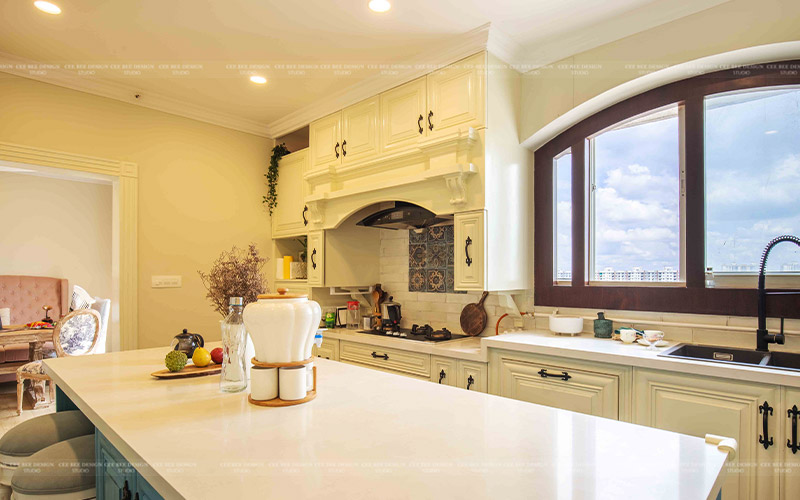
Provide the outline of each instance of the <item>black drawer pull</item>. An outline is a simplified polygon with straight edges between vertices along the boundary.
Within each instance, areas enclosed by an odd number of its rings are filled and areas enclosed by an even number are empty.
[[[316,269],[317,265],[315,261],[315,257],[317,252],[315,248],[314,248],[312,252],[311,257],[312,269]]]
[[[466,258],[465,262],[468,267],[472,265],[473,259],[470,257],[469,252],[469,248],[472,244],[472,241],[470,237],[467,237],[465,241],[465,252]]]
[[[759,436],[758,442],[763,445],[765,450],[775,443],[774,442],[773,438],[769,437],[768,424],[768,416],[773,414],[773,408],[769,406],[767,401],[764,401],[763,405],[759,405],[759,414],[763,414],[763,435]]]
[[[346,156],[346,151],[345,147],[346,145],[346,141],[345,139],[342,143],[341,150],[342,148],[342,156]]]
[[[566,381],[572,378],[568,373],[569,372],[564,371],[560,374],[552,374],[548,373],[546,369],[542,368],[538,373],[542,378],[558,378]]]
[[[439,374],[439,379],[438,383],[441,384],[444,378],[446,378],[446,374],[444,370],[445,369],[442,369]]]
[[[308,211],[309,210],[307,206],[304,206],[304,208],[302,214],[302,215],[304,226],[306,226],[308,225],[308,221],[306,217],[306,214]]]
[[[429,111],[428,118],[428,124],[429,130],[433,130],[434,127],[432,123],[431,118],[434,116],[433,111]]]
[[[381,358],[385,360],[388,360],[389,358],[388,354],[386,354],[378,355],[374,350],[371,355],[372,355],[373,358]]]
[[[418,126],[419,134],[422,134],[423,132],[422,122],[424,118],[422,114],[420,114],[418,120]]]
[[[466,381],[468,382],[466,388],[468,390],[470,390],[470,388],[474,383],[474,379],[471,374]]]
[[[340,146],[338,141],[335,146],[335,157],[338,159],[340,155],[339,152],[339,148]]]
[[[131,497],[131,492],[128,485],[128,481],[126,479],[123,487],[120,491],[120,500],[131,500],[132,496]]]
[[[792,409],[787,410],[787,415],[792,421],[791,440],[787,440],[787,447],[792,450],[793,455],[797,453],[798,449],[800,449],[800,444],[798,444],[797,429],[798,417],[800,414],[796,405],[793,405]]]

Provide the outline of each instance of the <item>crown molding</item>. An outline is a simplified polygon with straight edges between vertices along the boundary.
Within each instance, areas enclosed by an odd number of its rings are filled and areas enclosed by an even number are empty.
[[[219,112],[181,100],[150,92],[146,92],[134,87],[103,79],[82,77],[75,72],[61,68],[47,68],[47,75],[36,75],[23,68],[33,65],[42,65],[37,61],[29,60],[8,53],[0,52],[0,72],[6,73],[108,98],[113,99],[159,111],[216,125],[264,137],[272,138],[269,128],[265,124],[228,114]]]
[[[457,36],[456,40],[437,46],[404,61],[398,61],[398,66],[408,66],[408,69],[400,70],[391,75],[376,75],[369,77],[302,108],[268,124],[268,128],[276,138],[303,127],[315,120],[414,79],[425,75],[446,65],[487,49],[490,30],[490,22]]]

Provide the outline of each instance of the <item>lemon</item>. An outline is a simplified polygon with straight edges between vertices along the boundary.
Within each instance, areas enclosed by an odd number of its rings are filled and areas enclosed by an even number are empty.
[[[205,349],[201,347],[197,347],[192,356],[192,360],[194,365],[198,367],[204,367],[210,364],[211,360],[211,356],[209,352]]]

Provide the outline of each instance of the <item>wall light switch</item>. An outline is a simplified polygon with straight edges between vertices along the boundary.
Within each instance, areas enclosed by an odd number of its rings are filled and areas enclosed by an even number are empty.
[[[182,285],[182,278],[179,274],[178,276],[152,276],[152,288],[180,288]]]

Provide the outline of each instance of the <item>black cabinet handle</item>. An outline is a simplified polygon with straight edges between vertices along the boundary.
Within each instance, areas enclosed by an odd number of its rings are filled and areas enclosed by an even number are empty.
[[[470,390],[471,385],[475,384],[474,383],[474,378],[470,375],[467,380],[468,384],[467,382],[466,390]]]
[[[557,375],[548,373],[546,369],[542,368],[539,372],[536,372],[543,378],[548,378],[552,377],[561,379],[565,381],[570,380],[568,379],[573,378],[567,373],[569,372],[564,371],[560,374]]]
[[[131,494],[130,490],[128,486],[128,482],[129,481],[125,480],[123,488],[120,491],[120,500],[131,500]]]
[[[346,151],[345,147],[346,145],[346,141],[345,139],[342,143],[342,155],[343,157],[346,156]]]
[[[338,141],[335,146],[335,155],[337,159],[338,159],[340,155],[339,152],[339,148],[340,146]]]
[[[768,426],[768,416],[773,415],[773,408],[769,406],[767,401],[764,401],[763,405],[759,405],[759,414],[763,414],[763,435],[759,436],[759,443],[763,445],[764,449],[768,449],[772,445],[774,444],[773,438],[769,437]]]
[[[317,265],[315,261],[315,257],[317,252],[315,248],[314,248],[312,252],[311,257],[312,269],[316,269]]]
[[[473,259],[470,257],[469,252],[469,248],[472,244],[472,241],[470,237],[467,237],[465,241],[465,252],[466,258],[465,262],[468,267],[472,265]]]
[[[304,226],[306,226],[308,225],[308,221],[306,217],[306,213],[308,212],[308,207],[306,206],[305,205],[302,214],[302,215]]]
[[[134,498],[134,500],[139,500],[139,494],[137,491]]]
[[[420,114],[418,120],[418,129],[420,134],[424,133],[423,132],[422,122],[424,118],[422,114]]]
[[[374,350],[371,355],[372,355],[373,358],[381,358],[385,360],[387,360],[389,359],[388,354],[386,354],[378,355]]]
[[[787,439],[787,447],[792,450],[792,454],[796,454],[800,446],[798,443],[797,431],[798,417],[800,414],[796,405],[793,405],[792,409],[787,410],[787,415],[792,421],[791,441]]]
[[[431,119],[433,116],[433,112],[434,111],[430,110],[427,118],[428,120],[428,124],[429,130],[433,130],[434,127],[432,123]]]
[[[439,374],[439,379],[438,383],[441,384],[444,378],[446,378],[446,374],[444,370],[445,369],[442,369]]]

